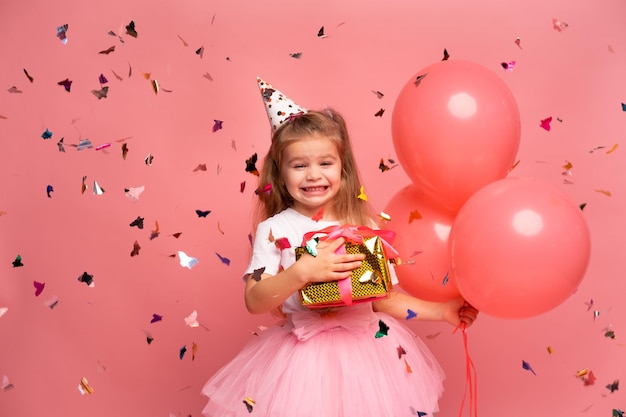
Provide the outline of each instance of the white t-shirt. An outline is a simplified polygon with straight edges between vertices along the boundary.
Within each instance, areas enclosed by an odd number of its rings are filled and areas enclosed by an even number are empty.
[[[261,222],[257,227],[250,264],[244,274],[249,274],[260,268],[265,268],[264,273],[272,275],[276,275],[281,268],[286,269],[295,262],[295,248],[301,245],[303,237],[306,233],[321,230],[330,226],[339,225],[337,221],[314,220],[302,214],[291,208],[287,209]],[[299,310],[309,310],[300,304],[299,295],[296,291],[283,304],[283,312],[288,313]],[[276,244],[276,240],[286,238],[290,244],[290,248],[281,250]],[[393,285],[397,283],[397,279],[391,266],[390,273]],[[269,239],[273,236],[273,241]]]

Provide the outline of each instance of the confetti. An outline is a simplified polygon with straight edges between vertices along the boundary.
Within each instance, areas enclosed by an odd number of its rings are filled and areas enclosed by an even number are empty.
[[[501,65],[504,70],[509,72],[514,70],[512,69],[514,69],[516,65],[516,61],[512,61],[508,62],[502,62]]]
[[[260,267],[262,268],[255,269],[252,274],[249,274],[252,279],[257,282],[259,282],[260,281],[265,270],[265,267]]]
[[[91,142],[88,138],[84,139],[80,139],[79,141],[79,145],[73,145],[76,146],[78,151],[81,151],[85,149],[89,149],[93,148],[93,146]]]
[[[123,81],[123,78],[114,71],[112,70],[110,71],[113,73],[117,80],[122,81]]]
[[[605,195],[609,197],[612,196],[611,192],[608,190],[597,189],[595,190],[594,191]]]
[[[183,359],[185,354],[187,350],[186,345],[185,345],[181,347],[179,351],[179,359],[181,360]]]
[[[229,266],[231,261],[229,260],[231,259],[221,256],[219,253],[215,252],[217,256],[223,264]]]
[[[150,238],[148,239],[152,240],[159,236],[159,234],[160,234],[158,221],[155,221],[155,229],[151,231]]]
[[[180,265],[189,269],[190,269],[194,266],[199,262],[197,258],[189,257],[186,253],[182,251],[178,251],[178,255],[180,260]]]
[[[67,33],[69,26],[68,24],[64,24],[64,25],[57,27],[57,33],[56,35],[60,40],[63,44],[67,44]]]
[[[61,138],[57,143],[57,145],[59,152],[65,152],[64,143],[64,138]]]
[[[272,185],[270,184],[266,184],[266,185],[258,187],[255,191],[255,194],[258,195],[262,193],[268,195],[270,194],[272,187]]]
[[[145,190],[145,186],[141,185],[143,186],[135,187],[131,187],[127,189],[123,190],[125,191],[126,198],[127,197],[133,201],[138,201],[141,194]]]
[[[1,317],[7,313],[8,309],[7,307],[0,307],[0,317]]]
[[[93,275],[88,274],[87,272],[83,272],[83,274],[78,277],[77,280],[84,283],[90,287],[95,287],[95,284],[93,279]]]
[[[93,186],[93,194],[96,195],[102,195],[105,191],[105,190],[101,188],[97,182],[98,181],[94,181]]]
[[[81,195],[82,193],[83,195],[87,188],[86,182],[87,176],[83,176],[82,178]]]
[[[444,49],[443,54],[442,61],[447,61],[450,57],[449,53],[448,53],[447,49]]]
[[[89,385],[88,381],[84,376],[80,381],[78,388],[79,392],[83,395],[87,394],[91,394],[95,392],[95,390]]]
[[[35,82],[34,81],[34,78],[30,75],[26,69],[23,69],[23,71],[26,76],[31,83]]]
[[[195,54],[200,56],[200,58],[203,58],[204,48],[202,45],[201,47],[196,50],[195,53]]]
[[[111,146],[111,143],[104,143],[106,144],[98,145],[95,149],[96,151],[108,148]]]
[[[138,242],[139,241],[135,241],[133,245],[133,248],[130,254],[131,257],[138,256],[140,251],[141,247]]]
[[[312,215],[312,220],[316,221],[317,222],[323,218],[324,212],[324,207],[322,207],[313,217]]]
[[[291,245],[287,237],[282,237],[275,240],[275,245],[279,250],[283,250],[291,248]]]
[[[14,385],[10,382],[8,377],[7,375],[3,375],[2,382],[1,386],[3,391],[8,391],[14,388]]]
[[[125,27],[126,31],[126,35],[127,34],[132,37],[137,38],[138,34],[135,28],[135,22],[131,20],[129,24]]]
[[[35,288],[35,295],[36,297],[40,295],[42,292],[45,286],[45,283],[40,282],[36,281],[33,281],[33,284]]]
[[[326,35],[324,30],[324,26],[323,26],[318,30],[317,37],[320,38],[324,38],[328,35]]]
[[[193,172],[200,171],[207,171],[207,167],[206,164],[199,164],[194,168]]]
[[[152,318],[150,322],[151,323],[155,323],[161,321],[163,317],[161,315],[154,313],[152,314]]]
[[[109,88],[108,86],[104,86],[99,90],[91,90],[91,92],[98,100],[109,97],[108,96],[108,92]]]
[[[613,153],[618,147],[618,144],[617,143],[613,145],[610,149],[606,151],[606,155],[607,154]]]
[[[53,135],[53,133],[47,129],[41,134],[42,139],[46,140],[51,138]]]
[[[153,162],[154,156],[152,154],[148,154],[144,160],[144,161],[147,166],[151,166]]]
[[[184,319],[186,325],[193,328],[195,327],[199,327],[200,324],[198,323],[197,318],[198,314],[196,310],[194,310],[190,315],[185,318]]]
[[[553,354],[553,350],[552,346],[547,346],[547,348],[546,348],[548,353],[551,354]]]
[[[553,28],[559,32],[561,32],[567,28],[568,26],[568,24],[564,22],[562,22],[555,18],[552,19],[553,27]]]
[[[72,81],[66,78],[65,80],[61,81],[60,81],[56,84],[63,86],[66,91],[70,93]]]
[[[258,157],[257,153],[254,153],[251,157],[246,160],[246,166],[245,171],[251,173],[256,176],[259,176],[259,172],[256,167],[256,164]]]
[[[18,254],[15,259],[12,263],[13,267],[23,267],[22,259],[21,255]]]
[[[579,205],[579,209],[582,211],[583,211],[587,204],[588,203],[582,203]]]
[[[385,111],[385,109],[381,108],[375,113],[375,115],[373,116],[378,117],[382,117]]]
[[[424,417],[428,415],[428,413],[420,411],[417,411],[414,407],[410,407],[411,413],[416,416],[419,417]]]
[[[248,397],[245,397],[243,401],[249,413],[252,413],[255,402],[252,398]]]
[[[417,88],[420,85],[423,80],[427,75],[427,73],[425,74],[418,75],[414,81],[414,84]]]
[[[379,330],[376,332],[375,337],[376,338],[380,338],[388,335],[388,331],[389,329],[388,325],[381,320],[379,320]]]
[[[182,232],[178,232],[171,235],[172,236],[178,239],[182,234]]]
[[[552,120],[552,117],[549,117],[540,121],[540,127],[548,131],[550,131],[551,127],[550,124]]]
[[[157,80],[151,80],[151,84],[153,88],[154,93],[157,94],[158,94],[160,88],[159,84]]]
[[[626,103],[623,103],[622,101],[621,106],[622,111],[626,112]]]
[[[362,200],[364,201],[368,201],[368,199],[364,191],[364,186],[360,186],[359,195],[357,197]]]
[[[412,221],[422,219],[423,217],[419,211],[420,210],[415,209],[410,212],[409,218],[408,222],[411,223]]]
[[[217,131],[222,129],[223,127],[223,121],[214,119],[214,124],[212,130],[213,132],[217,132]]]
[[[211,212],[211,210],[202,210],[197,209],[195,212],[199,218],[206,218]]]
[[[221,225],[218,219],[217,225],[217,229],[219,233],[223,235],[225,234],[222,228],[221,229]]]
[[[108,83],[108,81],[106,77],[101,73],[98,78],[100,84],[104,84]]]
[[[619,380],[616,380],[611,383],[607,385],[606,386],[607,389],[610,390],[611,393],[613,393],[619,389]]]
[[[246,185],[246,181],[242,181],[240,184],[240,193],[243,193],[245,189]]]
[[[139,216],[134,220],[134,221],[130,223],[130,227],[136,227],[140,229],[143,229],[144,225],[144,218]]]
[[[529,363],[523,360],[522,361],[522,367],[523,369],[531,372],[535,375],[536,375],[535,371],[532,368]]]
[[[400,360],[402,356],[408,353],[406,351],[402,346],[398,346],[397,349],[398,357]]]
[[[296,59],[300,59],[302,55],[302,52],[298,52],[296,53],[289,53],[289,56]]]
[[[51,194],[54,190],[52,185],[47,185],[46,189],[46,193],[48,198],[51,198]]]
[[[405,368],[407,372],[408,373],[412,373],[412,369],[409,364],[407,360],[405,359],[404,358]]]
[[[412,319],[417,317],[417,313],[410,309],[407,309],[407,315],[405,319],[408,320]]]
[[[623,411],[620,409],[613,409],[612,412],[612,417],[624,417],[624,411]]]
[[[10,93],[14,94],[18,94],[23,93],[23,91],[18,89],[17,87],[13,86],[7,90]]]
[[[382,220],[387,221],[391,221],[391,217],[390,215],[386,213],[381,211],[379,214],[379,216]]]
[[[195,360],[195,357],[198,350],[198,346],[194,341],[192,344],[192,361]]]
[[[374,93],[377,97],[378,99],[382,99],[384,96],[385,95],[381,92],[376,90],[371,90],[373,94]]]
[[[98,54],[108,55],[109,54],[115,51],[115,46],[112,46],[104,50],[99,51]]]
[[[55,296],[53,296],[44,303],[44,305],[45,305],[51,309],[53,309],[58,305],[59,301],[57,297]]]
[[[514,42],[515,42],[516,45],[521,49],[522,49],[521,45],[521,41],[520,37],[517,37]]]

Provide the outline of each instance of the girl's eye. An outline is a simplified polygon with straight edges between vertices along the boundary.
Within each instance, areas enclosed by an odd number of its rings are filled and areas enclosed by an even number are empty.
[[[298,168],[303,168],[306,166],[303,164],[297,164],[293,166],[295,167],[294,168],[300,169]]]
[[[328,161],[324,161],[326,162],[322,162],[321,165],[324,166],[328,166],[332,165],[332,162]]]

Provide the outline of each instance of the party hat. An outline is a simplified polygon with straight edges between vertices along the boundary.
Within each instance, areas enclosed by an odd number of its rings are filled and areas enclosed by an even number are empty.
[[[266,107],[266,111],[273,131],[279,128],[285,122],[298,115],[306,113],[308,111],[302,108],[270,84],[259,77],[257,77],[257,82],[264,102]]]

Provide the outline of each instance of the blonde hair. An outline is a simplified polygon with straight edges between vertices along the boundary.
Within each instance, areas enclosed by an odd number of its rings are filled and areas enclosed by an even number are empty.
[[[334,198],[334,209],[341,222],[358,225],[371,225],[374,219],[373,211],[367,202],[358,198],[360,188],[362,184],[353,152],[345,121],[339,113],[330,107],[320,111],[311,110],[305,113],[294,117],[285,123],[273,133],[271,145],[264,159],[259,179],[260,185],[258,193],[259,197],[259,203],[257,221],[262,221],[292,206],[294,201],[285,188],[280,169],[283,153],[287,146],[314,134],[318,134],[330,139],[334,142],[341,159],[342,168],[340,189]],[[271,185],[269,192],[263,192],[262,188]]]

